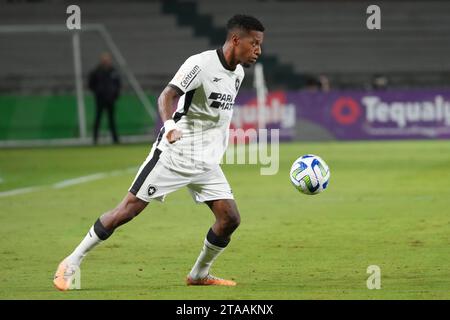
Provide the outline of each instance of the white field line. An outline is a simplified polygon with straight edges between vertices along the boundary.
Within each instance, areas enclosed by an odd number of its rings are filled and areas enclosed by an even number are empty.
[[[95,173],[97,174],[88,175],[66,180],[53,184],[52,187],[56,189],[64,188],[70,186],[79,184],[87,182],[101,179],[106,177],[109,175],[106,173]]]
[[[40,190],[44,187],[42,186],[37,186],[33,187],[29,187],[17,189],[10,190],[2,192],[0,192],[0,198],[3,197],[13,196],[16,195],[28,193]]]
[[[30,187],[16,189],[0,192],[0,198],[12,196],[38,191],[49,187],[53,189],[59,189],[75,185],[89,182],[106,178],[110,177],[117,176],[128,173],[137,172],[138,167],[130,167],[123,170],[116,170],[109,172],[102,172],[70,179],[67,179],[53,184],[49,186],[45,185],[42,185]]]

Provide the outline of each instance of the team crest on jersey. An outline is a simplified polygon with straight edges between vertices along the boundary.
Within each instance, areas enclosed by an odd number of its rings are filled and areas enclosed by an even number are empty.
[[[235,82],[235,87],[237,92],[240,86],[240,81],[238,77]]]
[[[151,196],[155,193],[156,193],[157,189],[157,187],[153,185],[150,185],[148,189],[148,195]]]

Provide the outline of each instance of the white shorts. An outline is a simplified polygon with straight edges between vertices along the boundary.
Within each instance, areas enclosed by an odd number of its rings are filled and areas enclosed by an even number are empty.
[[[162,151],[154,146],[146,160],[142,164],[129,190],[133,194],[141,200],[148,202],[152,199],[163,201],[166,195],[183,187],[187,186],[194,200],[199,203],[211,200],[226,199],[234,199],[231,189],[221,169],[219,164],[206,167],[192,164],[186,159],[176,157],[170,150]]]

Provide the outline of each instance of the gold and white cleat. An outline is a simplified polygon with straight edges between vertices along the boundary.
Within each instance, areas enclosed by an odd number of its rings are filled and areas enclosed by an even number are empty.
[[[53,285],[54,283],[55,288],[61,291],[65,291],[73,289],[72,288],[72,284],[74,280],[74,278],[77,272],[79,272],[79,267],[76,265],[72,265],[68,263],[65,258],[61,263],[60,263],[54,276]]]
[[[236,282],[235,281],[218,278],[214,276],[208,274],[205,278],[196,280],[192,279],[189,275],[186,279],[186,281],[187,285],[207,285],[228,286],[236,286]]]

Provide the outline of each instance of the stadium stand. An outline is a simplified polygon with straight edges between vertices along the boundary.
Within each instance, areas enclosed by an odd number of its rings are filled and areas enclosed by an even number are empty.
[[[165,15],[161,13],[161,5],[160,1],[138,2],[129,5],[119,1],[105,2],[89,2],[79,1],[82,13],[82,24],[97,23],[104,24],[127,61],[128,65],[143,87],[153,92],[161,91],[186,56],[209,48],[207,39],[193,37],[192,28],[179,28],[173,15]],[[51,87],[53,92],[63,90],[73,90],[73,62],[70,33],[66,35],[59,34],[17,35],[19,34],[1,35],[0,47],[1,91],[40,91]],[[66,11],[68,3],[43,1],[35,3],[1,3],[0,17],[1,25],[65,24],[67,16]],[[99,54],[106,49],[104,41],[96,33],[82,33],[81,42],[84,76],[97,63]]]
[[[295,73],[327,74],[334,83],[342,86],[359,87],[363,83],[368,83],[373,74],[388,74],[394,86],[431,86],[448,82],[448,72],[450,65],[448,58],[450,51],[450,27],[447,22],[450,11],[450,1],[385,1],[377,2],[381,8],[382,29],[378,31],[369,31],[366,27],[366,8],[370,3],[366,1],[265,1],[251,0],[245,2],[245,12],[260,17],[267,27],[264,49],[266,53],[278,57],[281,63],[293,65]],[[200,13],[210,15],[215,26],[224,25],[228,16],[232,15],[239,6],[240,0],[216,1],[200,0],[197,5]]]
[[[330,78],[333,86],[341,88],[360,88],[366,86],[375,74],[384,74],[389,77],[391,87],[427,87],[449,85],[450,27],[447,22],[450,11],[450,1],[381,1],[382,13],[382,31],[370,31],[365,28],[367,1],[265,1],[251,0],[245,1],[245,10],[240,10],[243,2],[238,0],[216,1],[212,0],[188,1],[117,1],[78,1],[82,9],[82,23],[101,23],[106,26],[125,57],[132,71],[144,87],[153,92],[159,92],[186,56],[215,46],[220,42],[219,35],[228,17],[237,12],[253,14],[261,19],[267,28],[263,60],[271,87],[298,88],[302,86],[302,75],[325,74]],[[23,41],[23,36],[4,35],[0,45],[0,91],[41,91],[43,83],[54,91],[73,89],[71,41],[62,35],[31,37],[31,41]],[[2,25],[23,24],[64,24],[66,18],[65,9],[70,2],[64,1],[42,1],[28,3],[24,1],[1,1],[0,20]],[[87,34],[82,35],[83,73],[87,72],[95,63],[104,46],[99,36]],[[196,18],[182,19],[187,7]],[[67,46],[55,47],[55,39],[67,42]],[[245,87],[251,86],[251,81],[246,80]],[[34,58],[28,57],[31,51]]]

